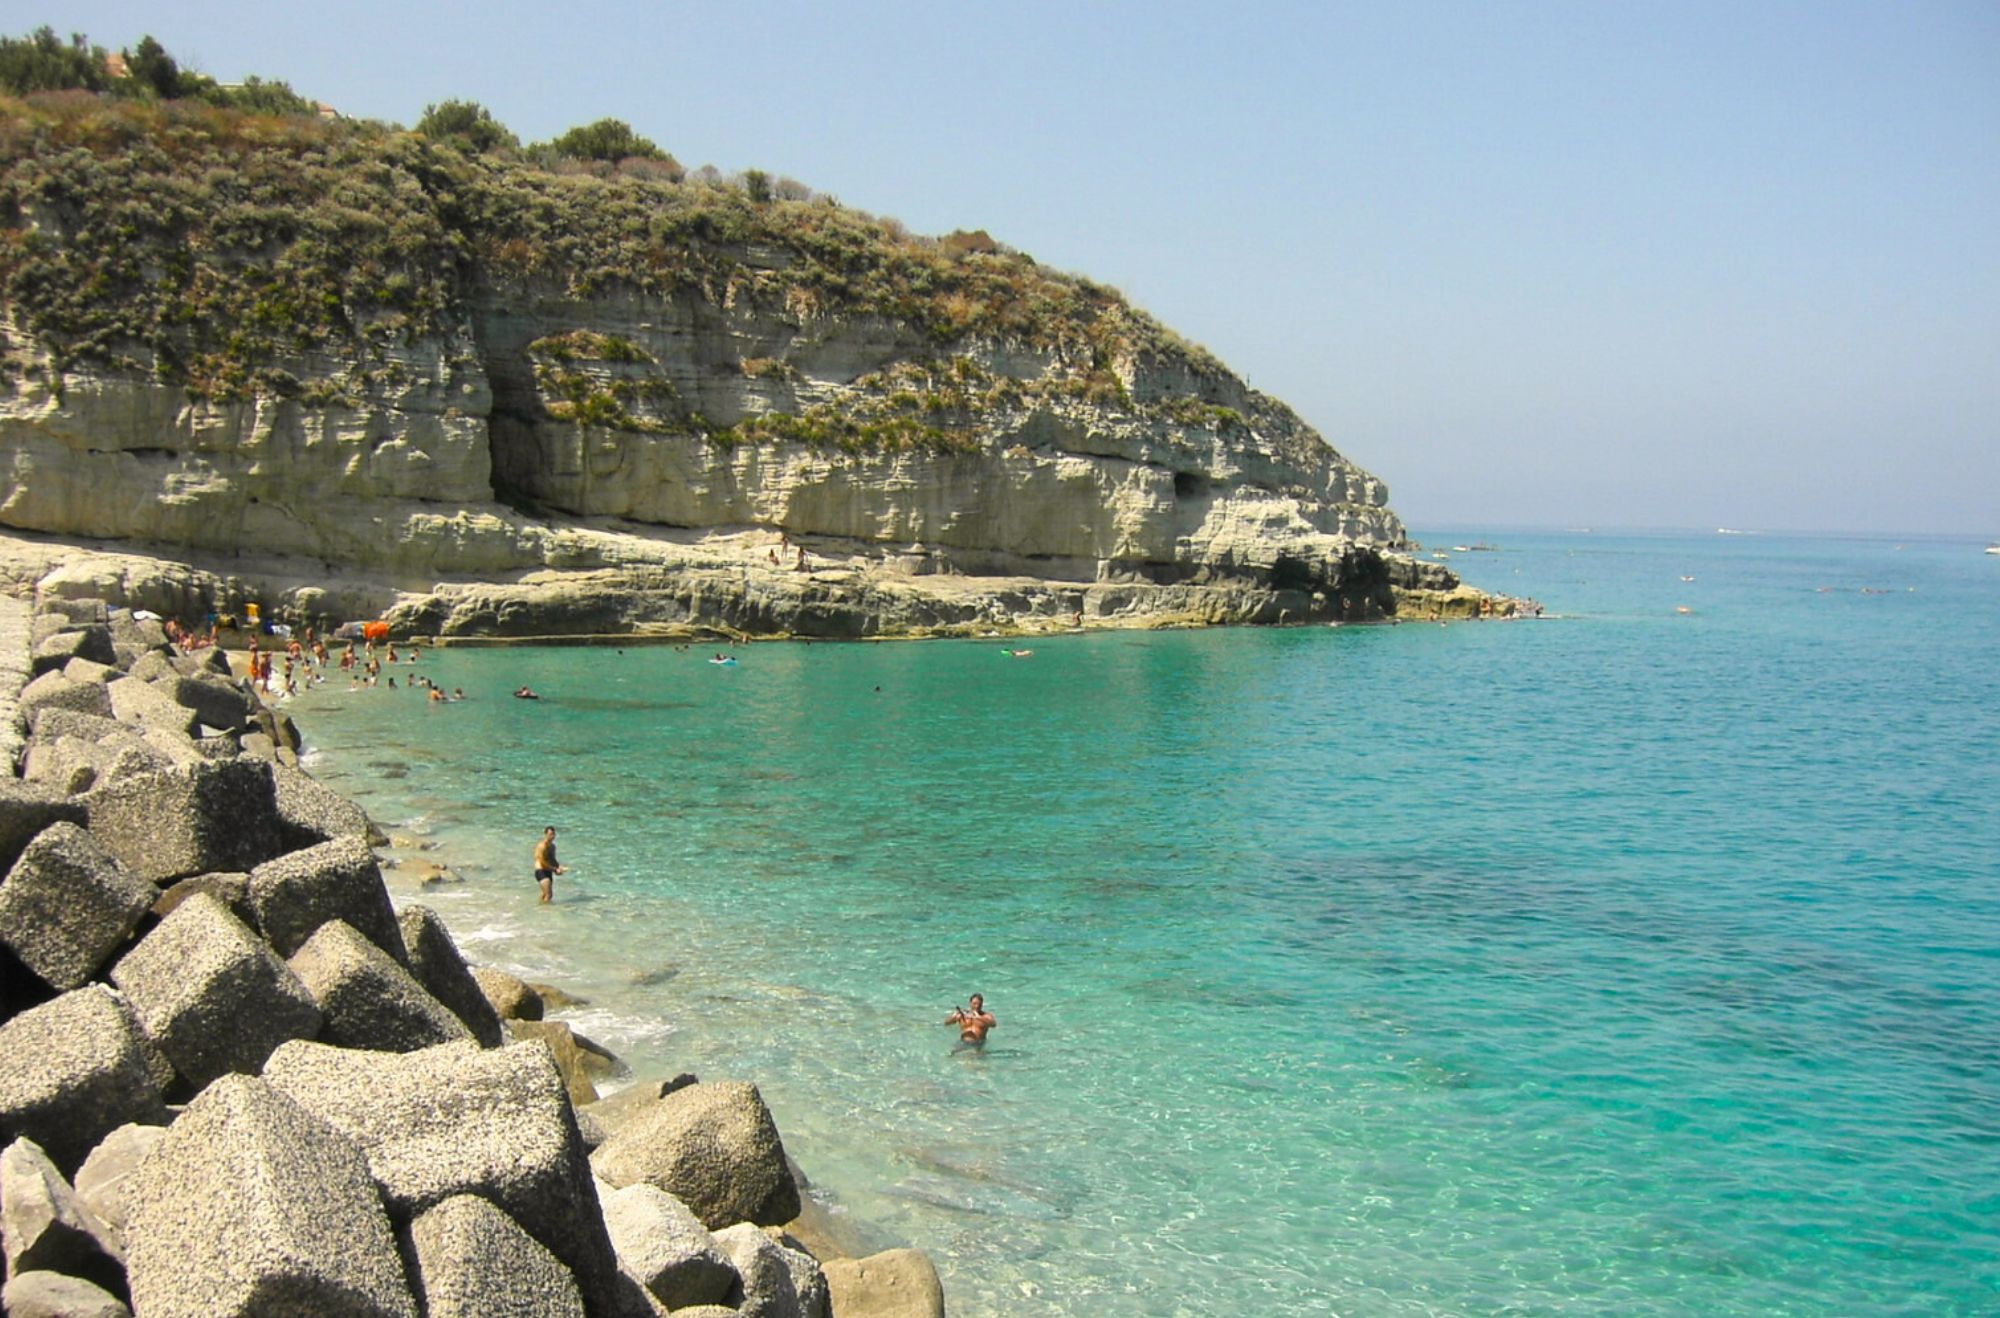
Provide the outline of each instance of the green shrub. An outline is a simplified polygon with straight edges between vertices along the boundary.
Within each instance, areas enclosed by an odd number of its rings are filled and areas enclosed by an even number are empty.
[[[547,144],[548,151],[556,157],[579,160],[613,162],[632,157],[666,161],[672,158],[653,142],[635,133],[629,124],[622,120],[606,118],[567,131]]]
[[[90,45],[83,34],[73,34],[67,46],[57,36],[53,28],[45,25],[24,39],[0,38],[0,88],[17,95],[35,92],[77,89],[97,91],[105,89],[110,80],[105,70],[106,54],[103,48]]]
[[[453,142],[473,152],[485,153],[503,149],[511,150],[520,147],[518,138],[494,118],[484,106],[472,101],[448,100],[426,106],[414,130],[434,140]]]

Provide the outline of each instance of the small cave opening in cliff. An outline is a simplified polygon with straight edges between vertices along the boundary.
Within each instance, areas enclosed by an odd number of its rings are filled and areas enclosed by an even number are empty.
[[[1270,568],[1270,583],[1274,588],[1284,590],[1312,591],[1319,588],[1321,583],[1312,564],[1296,556],[1280,553]]]
[[[1207,497],[1211,488],[1209,479],[1200,473],[1184,471],[1174,473],[1174,493],[1177,501],[1188,501]]]

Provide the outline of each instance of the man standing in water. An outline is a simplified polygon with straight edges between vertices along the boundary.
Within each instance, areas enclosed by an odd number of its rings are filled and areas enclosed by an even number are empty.
[[[970,998],[968,1008],[956,1008],[949,1014],[944,1023],[959,1025],[961,1032],[961,1044],[975,1048],[983,1047],[987,1032],[998,1024],[996,1018],[984,1009],[982,995],[974,993]]]
[[[553,880],[555,875],[566,872],[566,868],[558,862],[555,841],[557,829],[549,825],[534,851],[534,864],[535,876],[540,886],[540,902],[546,904],[552,902]]]

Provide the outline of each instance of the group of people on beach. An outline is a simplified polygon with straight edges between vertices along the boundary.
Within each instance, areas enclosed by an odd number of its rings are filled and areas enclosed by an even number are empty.
[[[300,634],[294,634],[289,628],[274,627],[270,637],[275,641],[282,641],[283,664],[281,681],[274,691],[274,667],[280,650],[264,646],[258,630],[251,630],[245,648],[249,678],[262,695],[292,697],[298,694],[301,679],[309,686],[323,683],[330,656],[327,648],[312,626],[305,626]]]

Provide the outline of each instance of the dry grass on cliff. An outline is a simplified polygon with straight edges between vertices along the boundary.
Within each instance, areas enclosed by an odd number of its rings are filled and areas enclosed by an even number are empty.
[[[931,241],[839,203],[674,176],[650,162],[552,168],[518,152],[477,153],[378,123],[241,113],[191,101],[147,102],[65,91],[0,100],[0,299],[49,360],[50,387],[76,362],[152,374],[211,400],[280,395],[322,404],[395,379],[397,347],[453,332],[474,293],[522,286],[586,298],[622,288],[760,309],[801,322],[818,315],[877,316],[920,328],[942,356],[973,338],[1018,342],[1052,354],[1094,402],[1127,403],[1116,366],[1148,353],[1217,375],[1223,368],[1097,283],[1049,270],[978,235]],[[338,363],[339,381],[293,376],[306,357]]]

